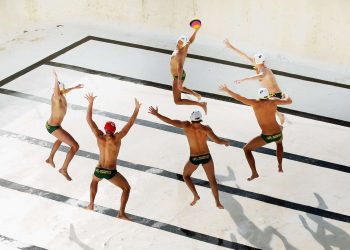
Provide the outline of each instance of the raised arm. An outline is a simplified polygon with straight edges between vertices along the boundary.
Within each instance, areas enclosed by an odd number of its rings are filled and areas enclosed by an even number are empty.
[[[130,129],[134,123],[136,119],[140,109],[141,105],[141,104],[135,97],[135,107],[134,111],[132,115],[127,123],[118,134],[122,138],[127,135]]]
[[[235,80],[235,83],[238,84],[242,83],[243,81],[252,80],[258,80],[264,77],[265,74],[265,70],[263,69],[257,74],[252,76],[237,80]]]
[[[158,107],[155,108],[151,106],[150,108],[149,106],[149,113],[155,116],[164,122],[172,125],[179,128],[184,128],[188,123],[188,121],[173,120],[167,117],[160,114],[159,115],[158,108]]]
[[[189,43],[187,44],[189,44],[193,43],[196,37],[197,33],[199,29],[200,28],[196,29],[195,29],[193,33],[189,39]]]
[[[207,134],[210,139],[214,142],[218,144],[225,145],[225,146],[229,146],[230,144],[231,143],[227,140],[222,139],[217,136],[209,126],[207,126]]]
[[[84,87],[84,85],[83,84],[79,84],[74,87],[65,89],[64,93],[66,94],[75,89],[80,89]]]
[[[93,93],[89,93],[85,95],[85,98],[88,100],[89,104],[87,110],[86,119],[92,131],[96,137],[97,137],[103,134],[104,133],[100,130],[98,128],[96,124],[92,119],[92,113],[94,98],[95,100],[96,96],[93,96]]]
[[[227,48],[231,49],[238,54],[246,59],[253,65],[254,65],[254,59],[251,57],[250,57],[246,54],[237,48],[232,45],[228,39],[226,39],[224,40],[224,44],[225,44]]]
[[[243,104],[250,105],[250,106],[256,103],[257,101],[253,99],[250,99],[243,97],[236,93],[232,91],[228,88],[226,84],[224,84],[219,86],[219,90],[224,92],[231,96],[233,98],[237,100],[238,101],[242,102]]]
[[[57,74],[55,70],[53,70],[54,78],[55,78],[54,87],[54,95],[56,96],[60,96],[61,94],[60,90],[59,85]]]

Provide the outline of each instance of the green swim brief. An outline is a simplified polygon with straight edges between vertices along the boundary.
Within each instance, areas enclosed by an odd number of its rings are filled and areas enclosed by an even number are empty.
[[[183,70],[182,76],[181,80],[184,81],[186,77],[186,72]],[[178,76],[174,76],[174,80],[177,80],[178,78]]]
[[[103,178],[108,180],[112,178],[117,174],[117,170],[116,169],[110,170],[112,169],[108,169],[97,167],[96,168],[94,174],[97,178],[102,179],[103,179]]]
[[[277,92],[279,93],[273,93],[269,94],[269,98],[275,97],[281,99],[283,98],[283,93],[281,92]]]
[[[49,125],[47,121],[46,123],[46,127],[47,131],[51,134],[56,130],[61,127],[60,125],[56,126],[52,125]]]
[[[271,135],[267,135],[261,134],[262,139],[267,143],[275,142],[283,139],[283,136],[281,131],[280,133]]]

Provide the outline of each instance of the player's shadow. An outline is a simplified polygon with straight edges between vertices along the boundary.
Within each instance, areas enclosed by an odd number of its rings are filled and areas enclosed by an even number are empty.
[[[306,214],[307,217],[317,225],[317,228],[314,230],[310,227],[306,219],[301,215],[298,215],[304,227],[312,236],[318,243],[322,245],[325,250],[330,250],[335,248],[342,250],[348,250],[350,246],[350,238],[349,234],[342,229],[333,225],[327,221],[322,218],[322,217],[311,214]],[[324,209],[328,209],[328,208],[322,197],[318,193],[313,193],[318,201],[318,208]]]
[[[74,226],[71,223],[70,226],[70,230],[69,239],[74,242],[78,245],[84,250],[94,250],[94,249],[90,247],[81,241],[76,234]]]
[[[220,195],[220,199],[225,208],[229,213],[232,219],[237,226],[239,235],[240,235],[245,239],[252,245],[264,249],[274,249],[270,246],[273,236],[278,237],[282,242],[286,250],[298,250],[294,246],[289,243],[286,237],[273,227],[269,226],[262,230],[254,224],[254,222],[244,214],[243,208],[238,201],[234,199],[233,195],[221,193]],[[229,174],[228,176],[223,176],[217,175],[218,180],[226,180],[229,175],[231,179],[234,174],[231,168],[227,166]],[[231,233],[232,240],[237,238]]]
[[[224,181],[236,180],[236,176],[235,176],[234,172],[230,166],[227,166],[228,175],[225,176],[217,175],[216,174],[216,178],[218,183],[222,183]]]

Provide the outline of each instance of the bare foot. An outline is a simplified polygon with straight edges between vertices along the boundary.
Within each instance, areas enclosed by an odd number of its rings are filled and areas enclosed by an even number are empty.
[[[278,166],[278,172],[283,173],[283,171],[282,166]]]
[[[193,198],[195,199],[189,204],[192,206],[194,206],[199,199],[200,201],[200,197],[198,196]]]
[[[224,206],[220,203],[219,202],[216,206],[220,209],[224,209]]]
[[[62,167],[59,171],[59,173],[60,173],[69,181],[71,181],[72,180],[68,173],[66,169],[62,169]]]
[[[45,162],[49,164],[54,168],[55,168],[55,163],[54,165],[53,159],[48,158]]]
[[[201,106],[205,112],[206,115],[207,113],[207,102],[201,102]]]
[[[249,181],[253,180],[254,179],[259,177],[260,176],[256,173],[252,174],[252,176],[246,179]]]
[[[90,204],[84,209],[89,210],[94,210],[94,204]]]
[[[202,96],[200,94],[196,93],[195,94],[194,96],[197,98],[198,101],[200,101]]]
[[[128,220],[126,221],[131,221],[131,219],[125,214],[118,213],[117,218],[119,219]]]

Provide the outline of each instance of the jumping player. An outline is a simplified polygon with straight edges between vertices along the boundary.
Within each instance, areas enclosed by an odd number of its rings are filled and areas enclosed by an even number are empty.
[[[217,183],[215,178],[214,165],[207,143],[208,138],[212,139],[215,143],[229,146],[229,141],[218,138],[210,127],[202,124],[202,117],[200,111],[195,111],[190,115],[191,122],[185,121],[173,120],[158,113],[158,109],[151,106],[149,109],[149,113],[155,116],[161,120],[174,126],[183,129],[185,134],[187,137],[190,149],[190,157],[184,168],[183,175],[185,182],[193,194],[194,198],[190,205],[193,206],[200,198],[192,181],[191,178],[192,173],[196,170],[199,165],[202,164],[210,184],[217,208],[224,209],[223,205],[220,203]]]

